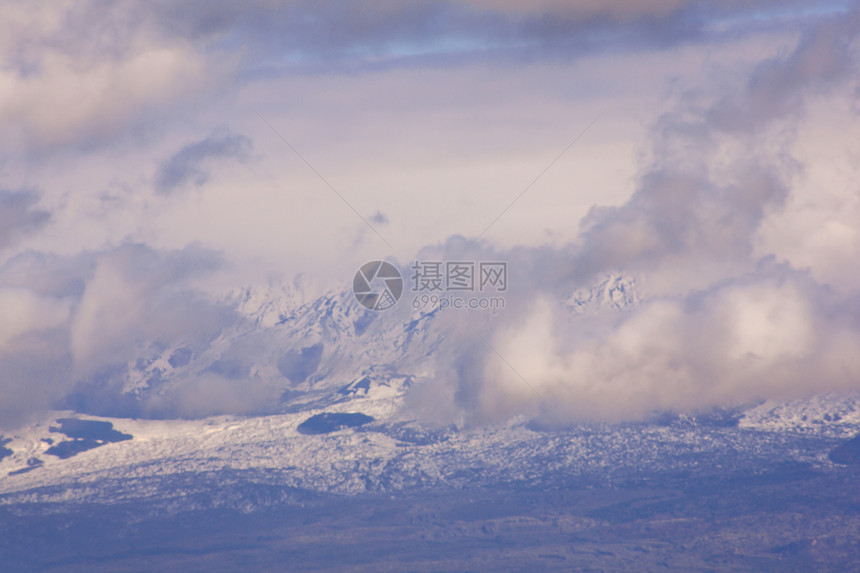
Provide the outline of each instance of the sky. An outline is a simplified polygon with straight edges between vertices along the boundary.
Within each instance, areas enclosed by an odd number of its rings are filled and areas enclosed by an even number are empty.
[[[698,408],[860,387],[860,176],[859,5],[853,2],[610,0],[581,2],[500,0],[390,2],[275,1],[31,2],[7,0],[0,4],[0,401],[0,424],[19,423],[21,414],[57,404],[79,380],[132,356],[141,339],[207,339],[236,317],[222,296],[238,287],[301,280],[314,292],[348,288],[356,268],[368,260],[387,258],[405,266],[421,253],[489,253],[509,261],[521,284],[500,320],[482,326],[487,340],[517,368],[517,374],[486,351],[448,356],[436,368],[476,419],[497,420],[542,409],[542,402],[519,378],[524,377],[570,419],[627,420],[661,409]],[[644,302],[637,310],[584,325],[561,322],[553,308],[568,294],[613,272],[635,277]]]

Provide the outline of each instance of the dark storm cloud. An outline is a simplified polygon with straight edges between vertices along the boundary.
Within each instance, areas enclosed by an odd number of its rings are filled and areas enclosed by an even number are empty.
[[[233,134],[222,130],[215,133],[205,139],[186,145],[162,164],[158,169],[155,178],[155,189],[162,194],[168,194],[190,183],[196,186],[200,186],[206,183],[210,178],[212,165],[218,160],[229,159],[239,161],[244,161],[249,157],[249,153],[253,146],[251,140],[243,135]]]

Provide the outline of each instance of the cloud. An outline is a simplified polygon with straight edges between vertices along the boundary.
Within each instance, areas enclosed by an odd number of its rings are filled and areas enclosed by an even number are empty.
[[[846,18],[828,19],[802,36],[794,51],[762,63],[752,71],[750,81],[714,87],[709,98],[685,97],[655,124],[649,161],[630,200],[618,207],[595,208],[584,221],[579,241],[561,248],[520,249],[495,253],[488,247],[462,238],[442,245],[435,258],[455,260],[464,253],[508,261],[513,275],[504,314],[461,318],[455,342],[438,359],[433,384],[442,384],[448,411],[458,408],[474,421],[497,421],[518,415],[537,416],[550,423],[564,422],[638,420],[666,410],[679,411],[747,404],[766,398],[794,398],[824,391],[860,390],[860,361],[855,350],[860,344],[860,318],[856,303],[860,293],[842,293],[815,281],[807,271],[755,250],[763,222],[783,208],[803,167],[789,154],[806,99],[825,90],[852,90],[854,43],[858,35],[857,10]],[[636,282],[643,300],[641,305],[618,312],[611,308],[582,315],[565,303],[572,293],[620,272]],[[469,334],[474,327],[493,348]],[[439,412],[439,404],[421,406]]]
[[[611,35],[618,46],[643,43],[665,45],[704,35],[709,19],[763,14],[778,9],[784,13],[802,7],[802,3],[761,0],[757,2],[730,1],[657,0],[639,1],[624,0],[569,2],[558,0],[524,2],[520,0],[471,0],[458,3],[438,0],[405,3],[392,1],[345,3],[328,0],[317,2],[248,2],[239,7],[230,3],[191,1],[152,4],[152,10],[169,34],[195,39],[219,37],[225,42],[240,40],[256,53],[278,53],[302,61],[374,58],[378,56],[495,49],[555,42],[561,47],[600,49],[598,38]]]
[[[49,330],[66,324],[70,316],[71,308],[70,301],[39,296],[31,291],[23,289],[1,289],[0,294],[0,314],[3,318],[0,328],[0,352],[8,348],[13,340],[28,332]]]
[[[802,105],[804,96],[811,92],[821,93],[837,85],[850,75],[856,75],[858,66],[852,57],[852,47],[860,30],[860,12],[856,9],[842,17],[826,20],[804,33],[797,48],[789,57],[770,60],[763,63],[754,71],[745,87],[740,93],[725,97],[709,110],[706,120],[715,128],[731,131],[747,131],[764,123],[798,113]]]
[[[184,341],[191,346],[214,335],[225,317],[219,315],[218,308],[202,300],[184,285],[188,279],[213,270],[221,264],[218,257],[209,251],[194,248],[162,253],[141,245],[126,245],[119,248],[95,255],[95,267],[76,306],[70,325],[70,349],[79,373],[83,374],[97,370],[100,365],[115,363],[131,357],[141,344],[160,339],[164,341]]]
[[[0,58],[4,63],[0,73],[0,133],[5,149],[13,151],[39,151],[66,145],[89,147],[123,134],[128,127],[138,125],[145,116],[154,117],[200,93],[206,87],[220,82],[232,65],[227,59],[209,60],[203,51],[181,38],[163,34],[151,11],[128,3],[58,2],[34,11],[28,2],[14,0],[4,4],[0,33]]]
[[[50,220],[50,214],[46,211],[36,208],[39,198],[33,191],[16,191],[0,190],[0,249],[10,246],[16,239],[45,225]]]
[[[271,411],[272,405],[278,404],[283,389],[260,380],[246,379],[241,381],[205,372],[193,377],[170,391],[167,395],[153,399],[146,407],[148,415],[158,417],[202,417],[220,414],[245,414],[252,415]]]
[[[380,211],[376,211],[369,219],[370,222],[380,225],[388,225],[389,221],[388,217]]]
[[[211,175],[210,171],[212,164],[218,160],[229,159],[240,161],[246,160],[253,145],[250,139],[242,135],[232,134],[221,128],[207,138],[185,146],[168,159],[158,168],[155,178],[155,189],[162,194],[169,194],[190,183],[196,186],[200,186],[206,183]]]
[[[6,2],[0,32],[0,137],[6,150],[36,152],[70,146],[89,150],[130,133],[144,134],[206,101],[214,102],[246,83],[288,72],[331,71],[333,66],[358,67],[451,65],[455,58],[495,59],[574,56],[599,52],[673,46],[693,41],[718,39],[720,34],[711,30],[715,21],[754,23],[764,20],[772,12],[804,19],[803,3],[671,0],[589,2],[480,0],[459,3],[437,0],[416,2],[256,1],[241,4],[195,0],[106,3],[94,0],[56,2],[35,12],[25,0]]]
[[[860,32],[860,11],[856,10],[847,17],[824,20],[802,36],[796,48],[787,56],[772,58],[755,67],[749,80],[736,89],[718,87],[710,105],[701,106],[701,93],[685,95],[676,109],[660,118],[653,131],[652,163],[639,180],[636,192],[624,206],[593,209],[583,222],[581,253],[572,264],[580,278],[618,268],[633,271],[667,265],[705,268],[716,264],[725,273],[725,265],[749,265],[756,234],[764,217],[785,204],[794,177],[802,168],[788,153],[792,130],[802,117],[804,97],[843,84],[857,67],[848,48]]]
[[[532,58],[544,61],[600,52],[662,47],[737,37],[746,26],[767,28],[774,15],[796,24],[822,22],[802,35],[794,51],[762,63],[740,81],[702,85],[679,96],[677,105],[654,124],[648,160],[631,199],[621,206],[594,208],[584,222],[577,242],[560,247],[516,248],[505,252],[458,236],[427,250],[425,260],[508,260],[513,275],[504,313],[465,320],[450,312],[436,321],[448,334],[446,351],[438,353],[433,391],[417,384],[415,402],[453,419],[496,420],[519,414],[546,415],[542,403],[468,327],[474,327],[570,419],[636,419],[658,409],[696,408],[854,385],[857,305],[835,295],[803,271],[762,256],[755,248],[761,228],[790,198],[803,166],[789,153],[807,99],[818,94],[838,92],[856,73],[857,11],[833,19],[803,12],[803,3],[652,1],[528,2],[496,0],[354,3],[324,2],[184,2],[68,2],[33,11],[26,2],[8,2],[0,27],[0,145],[12,150],[77,149],[119,142],[131,130],[150,140],[192,105],[191,121],[213,116],[199,111],[212,99],[253,82],[240,105],[271,101],[271,76],[289,76],[282,85],[315,95],[289,99],[292,112],[314,125],[317,100],[327,114],[336,107],[377,129],[378,114],[391,109],[385,95],[396,90],[422,100],[423,125],[406,103],[398,112],[397,130],[413,135],[432,122],[441,132],[475,110],[446,120],[448,106],[484,110],[483,99],[506,98],[513,103],[486,116],[492,124],[524,125],[544,112],[545,99],[522,99],[522,93],[490,80],[496,64]],[[194,201],[172,219],[136,198],[134,175],[116,183],[113,166],[86,163],[72,170],[60,162],[51,177],[79,176],[68,196],[68,212],[53,213],[72,231],[56,253],[26,251],[2,263],[0,274],[0,425],[14,424],[35,410],[62,405],[100,413],[173,417],[256,411],[275,401],[287,379],[276,374],[284,349],[270,354],[269,373],[258,373],[260,351],[248,342],[225,341],[202,359],[199,352],[238,320],[230,307],[203,296],[193,287],[223,265],[219,254],[197,247],[170,249],[129,243],[102,247],[92,236],[103,227],[180,246],[210,231],[188,223]],[[161,156],[165,161],[141,178],[163,196],[206,183],[221,162],[248,160],[251,139],[222,129]],[[220,215],[238,244],[257,236],[254,249],[284,243],[308,260],[320,258],[283,219],[288,210],[306,216],[313,204],[299,189],[264,205],[265,216],[237,217],[232,197]],[[576,316],[563,303],[575,289],[587,288],[608,273],[624,273],[642,289],[642,307],[618,313]],[[33,192],[0,192],[0,249],[51,221]],[[129,189],[127,205],[155,224],[139,226],[131,214],[98,216],[75,225],[88,200],[78,192],[103,172],[103,183]],[[570,67],[528,77],[536,90],[556,91],[567,109],[594,72]],[[411,65],[419,71],[386,80],[376,93],[345,91],[338,70]],[[426,67],[437,67],[439,80],[451,79],[445,67],[479,60],[481,75],[468,68],[437,91],[426,90]],[[185,370],[181,381],[159,379],[157,361]],[[340,106],[347,92],[364,114]],[[508,113],[524,105],[537,109],[532,116]],[[135,384],[150,384],[154,390],[142,399]],[[489,145],[484,164],[501,165]],[[389,217],[379,210],[370,221],[383,226]],[[382,128],[373,146],[390,145]],[[422,161],[447,161],[445,152]],[[461,204],[439,202],[450,213]],[[341,132],[342,122],[332,121],[331,132]]]
[[[557,423],[556,412],[566,421],[613,421],[642,419],[657,412],[698,410],[748,404],[767,398],[797,398],[818,392],[857,390],[860,361],[851,349],[860,344],[859,315],[833,320],[845,308],[829,300],[827,289],[813,283],[803,273],[777,268],[733,280],[681,298],[652,299],[584,337],[554,321],[551,303],[538,301],[527,322],[517,329],[507,328],[496,335],[494,345],[542,397],[555,406],[550,412],[540,398],[500,360],[487,359],[482,378],[493,382],[481,386],[477,412],[485,419],[495,419],[526,413]]]
[[[11,258],[0,267],[0,288],[24,289],[40,296],[60,299],[68,297],[79,298],[83,292],[95,266],[95,262],[91,253],[83,253],[73,256],[64,256],[30,251],[26,251]]]
[[[116,248],[67,257],[30,253],[19,255],[0,267],[0,313],[4,318],[0,333],[0,426],[7,427],[22,423],[33,412],[46,408],[75,405],[86,411],[101,408],[106,412],[135,414],[134,396],[126,392],[128,366],[154,348],[180,347],[194,350],[208,343],[225,327],[236,319],[230,307],[209,300],[192,288],[192,281],[218,268],[222,263],[215,253],[194,247],[171,251],[158,251],[139,244],[127,244]]]

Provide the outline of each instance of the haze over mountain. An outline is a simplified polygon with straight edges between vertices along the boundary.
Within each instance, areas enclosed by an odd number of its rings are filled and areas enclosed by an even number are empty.
[[[329,145],[333,161],[317,162],[372,219],[366,204],[386,210],[367,228],[271,130],[290,124],[265,93],[287,72],[299,83],[316,82],[311,61],[358,69],[369,63],[349,54],[355,43],[378,42],[387,63],[343,82],[376,85],[387,77],[408,79],[418,61],[390,43],[413,16],[390,6],[392,20],[374,36],[340,39],[329,46],[292,46],[308,62],[288,64],[279,73],[254,71],[277,63],[260,37],[232,61],[212,64],[233,38],[248,38],[251,14],[263,14],[264,7],[225,13],[215,28],[195,27],[164,6],[152,5],[108,51],[73,35],[51,43],[57,31],[96,15],[86,6],[54,8],[57,19],[35,17],[12,2],[7,59],[15,65],[7,108],[20,110],[2,123],[9,162],[2,202],[4,262],[1,270],[3,422],[9,428],[24,421],[31,411],[105,398],[81,396],[88,381],[114,378],[156,346],[200,351],[239,323],[230,291],[255,284],[291,283],[297,273],[314,293],[347,290],[352,271],[368,258],[393,257],[405,270],[417,258],[507,260],[512,278],[504,312],[490,318],[466,311],[446,318],[447,338],[458,341],[427,364],[429,376],[451,403],[437,405],[446,417],[458,417],[464,407],[480,420],[499,420],[541,408],[540,394],[571,419],[632,420],[656,411],[733,405],[766,398],[793,398],[822,391],[858,389],[857,271],[842,262],[856,250],[856,196],[848,172],[857,164],[829,158],[845,175],[844,186],[822,190],[815,147],[852,144],[820,126],[839,116],[855,122],[857,9],[841,12],[837,4],[813,13],[763,8],[771,26],[789,17],[791,27],[759,28],[741,8],[734,21],[715,7],[677,5],[546,7],[547,12],[575,27],[604,13],[605,26],[640,31],[649,17],[689,28],[689,33],[660,37],[674,47],[663,56],[683,64],[709,46],[720,56],[704,64],[711,77],[676,82],[660,113],[652,114],[626,198],[582,211],[576,156],[624,114],[622,102],[584,96],[578,131],[600,103],[603,113],[569,152],[571,178],[547,192],[538,181],[532,195],[548,194],[563,217],[549,244],[506,237],[506,218],[530,209],[528,194],[476,239],[474,234],[516,195],[486,180],[483,187],[496,189],[456,227],[464,235],[446,239],[444,229],[423,233],[437,218],[392,196],[390,206],[360,192],[368,183],[341,144]],[[185,416],[267,410],[280,382],[276,373],[236,388],[237,375],[195,362],[199,377],[175,400],[152,411]],[[487,49],[495,44],[493,26],[466,19],[446,33],[428,30],[410,40],[442,42],[426,46],[440,72],[457,79],[470,65],[504,75],[500,65],[549,46],[549,39],[528,28],[534,9],[500,4],[492,8],[517,26],[532,48],[498,52],[464,49],[462,62],[447,55],[448,33],[476,35]],[[635,279],[641,298],[637,308],[618,317],[569,319],[561,310],[570,295],[618,272]],[[68,82],[72,90],[96,83],[97,76],[131,90],[123,74],[148,79],[132,100],[104,88],[87,106],[64,109],[62,117],[41,114],[20,94],[47,91],[50,82]],[[237,105],[211,94],[199,115],[141,131],[147,113],[173,118],[204,86],[231,86]],[[590,56],[569,44],[570,53],[552,66],[580,76],[593,61],[610,66],[602,49]],[[741,60],[723,34],[726,26],[742,42],[771,41]],[[655,40],[634,34],[614,52],[627,62],[643,58],[632,51]],[[314,157],[326,157],[302,125],[287,134]],[[117,25],[127,6],[115,5],[94,20],[105,30]],[[361,120],[377,113],[367,108],[348,124],[358,138],[368,134]],[[492,115],[515,100],[499,96],[482,103]],[[321,229],[305,235],[294,218],[321,220]],[[404,187],[400,194],[433,203],[437,196]],[[423,9],[446,14],[469,9],[429,4]],[[176,138],[201,129],[212,133],[191,143]],[[335,18],[317,7],[321,26],[337,26]],[[818,225],[808,244],[797,243],[796,235]],[[419,146],[428,147],[444,131],[430,130]],[[233,121],[205,119],[230,108]],[[426,98],[413,105],[434,115]],[[443,160],[443,169],[456,172],[457,161]],[[110,168],[134,160],[130,172]],[[326,222],[353,230],[331,232]],[[181,89],[167,78],[185,76]],[[477,146],[474,161],[491,150]],[[192,30],[203,43],[186,42]],[[331,245],[348,245],[333,257]],[[631,161],[616,154],[607,163]]]
[[[20,569],[109,563],[165,549],[164,531],[177,527],[177,553],[210,556],[222,544],[240,565],[247,546],[288,544],[310,569],[343,566],[375,537],[371,496],[379,496],[381,526],[411,549],[385,563],[393,569],[442,570],[425,541],[463,526],[452,555],[471,554],[470,538],[512,550],[519,565],[541,562],[551,571],[583,549],[582,567],[606,565],[608,539],[616,539],[610,569],[625,570],[643,554],[648,566],[748,570],[792,564],[848,569],[857,566],[853,484],[860,422],[860,140],[860,5],[857,1],[592,1],[244,2],[8,2],[0,4],[0,477],[0,548]],[[505,282],[456,288],[420,288],[414,273],[424,265],[505,265]],[[301,516],[319,520],[321,531],[351,531],[332,554],[317,555],[326,534],[303,536]],[[222,511],[251,516],[242,531],[194,529]],[[433,514],[439,496],[468,500],[472,492],[483,501],[468,511]],[[91,543],[53,518],[55,510],[85,529],[95,523],[105,534]],[[398,267],[403,291],[375,274],[375,260]],[[124,510],[143,523],[126,549]],[[451,571],[475,568],[466,557],[446,564]],[[32,532],[72,531],[55,543]],[[452,308],[454,297],[485,306]],[[357,518],[338,511],[348,498]],[[185,565],[166,556],[163,571]],[[351,565],[381,564],[365,555]]]

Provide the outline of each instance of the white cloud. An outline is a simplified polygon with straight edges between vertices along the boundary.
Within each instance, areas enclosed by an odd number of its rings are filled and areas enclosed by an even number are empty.
[[[0,316],[4,317],[0,325],[0,352],[8,351],[13,341],[18,337],[24,334],[57,328],[64,326],[68,323],[70,313],[71,301],[46,297],[41,297],[26,289],[13,289],[0,289]]]
[[[804,35],[795,51],[760,63],[747,81],[728,94],[719,87],[707,106],[686,98],[659,120],[654,131],[654,150],[633,197],[620,207],[595,209],[585,221],[581,241],[539,263],[555,265],[556,272],[542,271],[543,282],[530,276],[533,292],[512,293],[509,306],[519,309],[490,322],[492,345],[525,380],[489,349],[443,358],[440,372],[451,373],[450,363],[471,362],[473,367],[458,370],[460,388],[475,387],[475,368],[479,369],[476,398],[461,401],[483,419],[498,419],[522,413],[554,418],[554,408],[570,421],[639,419],[663,410],[701,409],[742,404],[766,398],[789,398],[821,392],[860,389],[860,359],[855,349],[860,345],[860,318],[854,310],[855,289],[838,291],[762,251],[761,228],[774,222],[799,190],[797,182],[803,166],[790,154],[804,117],[805,104],[814,93],[852,90],[853,52],[842,48],[857,39],[856,13],[847,19],[828,21]],[[605,273],[622,271],[635,275],[644,293],[644,303],[638,309],[586,319],[566,313],[558,293],[566,287],[586,287]],[[840,216],[841,226],[830,228],[829,240],[845,247],[854,235],[855,222]],[[828,65],[820,68],[809,63],[820,59],[823,49]],[[520,273],[534,273],[534,267],[522,267]],[[856,279],[860,270],[845,271]],[[754,113],[772,103],[773,109]]]
[[[36,256],[14,259],[0,269],[0,292],[0,410],[0,426],[18,423],[34,410],[58,406],[80,383],[87,384],[107,370],[124,368],[152,346],[197,348],[207,343],[235,319],[232,311],[223,305],[209,301],[194,289],[191,282],[217,268],[221,261],[213,253],[192,247],[179,251],[159,252],[141,245],[125,245],[114,249],[69,258]],[[97,386],[93,393],[107,405],[112,398],[110,384]]]
[[[860,329],[855,325],[836,324],[828,318],[832,310],[815,300],[823,293],[804,284],[803,277],[789,276],[732,283],[684,300],[670,299],[653,301],[623,316],[596,336],[578,337],[553,308],[556,304],[540,301],[526,324],[516,328],[506,327],[495,334],[494,347],[538,393],[533,392],[502,360],[490,353],[485,358],[484,384],[481,389],[477,412],[490,420],[521,413],[542,414],[545,420],[556,422],[555,411],[569,422],[638,419],[666,410],[687,410],[747,404],[765,398],[794,398],[824,391],[856,389],[860,373],[860,360],[855,352],[839,356],[833,350],[860,345]],[[553,405],[554,412],[546,407],[538,395]]]
[[[0,57],[6,64],[0,71],[0,136],[7,151],[39,150],[65,145],[85,146],[120,135],[148,112],[175,105],[217,83],[228,66],[217,60],[209,60],[204,53],[187,41],[158,34],[145,14],[128,13],[122,5],[69,2],[52,3],[37,9],[27,2],[9,2],[4,5],[0,28]]]

